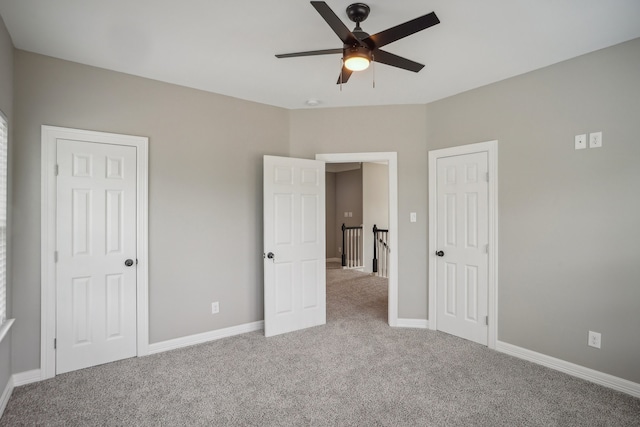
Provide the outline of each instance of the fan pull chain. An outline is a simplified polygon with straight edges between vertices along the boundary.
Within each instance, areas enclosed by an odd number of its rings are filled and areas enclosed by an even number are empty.
[[[372,86],[375,90],[375,58],[373,54],[372,55],[371,65],[372,67]]]

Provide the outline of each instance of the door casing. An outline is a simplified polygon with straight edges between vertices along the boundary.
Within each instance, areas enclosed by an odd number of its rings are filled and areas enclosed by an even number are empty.
[[[148,355],[149,347],[148,303],[148,138],[142,137],[43,125],[41,129],[41,360],[40,379],[44,380],[55,376],[56,370],[54,340],[56,336],[56,265],[54,256],[56,248],[56,203],[57,199],[55,170],[56,160],[56,139],[67,139],[98,143],[132,146],[137,149],[137,186],[136,203],[137,217],[136,221],[137,237],[136,255],[138,260],[136,293],[137,329],[137,356]]]
[[[489,177],[488,186],[488,302],[488,348],[496,349],[498,314],[498,181],[498,140],[490,141],[429,151],[429,244],[428,261],[429,267],[428,300],[429,316],[428,325],[430,329],[437,330],[436,277],[437,223],[437,192],[436,183],[437,177],[436,162],[440,158],[483,152],[487,152]]]
[[[388,324],[393,327],[399,326],[398,323],[398,211],[397,152],[367,152],[365,153],[344,153],[316,154],[316,160],[321,160],[327,163],[375,162],[386,162],[388,165],[388,178],[389,198],[388,203],[389,215],[390,253],[390,270],[388,280]]]

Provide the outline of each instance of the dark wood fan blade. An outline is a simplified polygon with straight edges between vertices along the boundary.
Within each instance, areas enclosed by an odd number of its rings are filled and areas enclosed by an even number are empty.
[[[311,1],[312,6],[313,6],[341,40],[342,40],[344,44],[350,44],[359,43],[358,39],[352,33],[324,1]]]
[[[425,65],[418,63],[388,52],[379,49],[375,49],[373,53],[373,58],[375,62],[377,62],[396,67],[415,72],[419,72]]]
[[[324,49],[326,50],[321,50],[301,52],[292,53],[284,54],[276,54],[275,56],[278,58],[288,58],[292,57],[311,56],[317,55],[336,54],[343,54],[343,49]]]
[[[388,29],[370,36],[362,40],[365,43],[370,46],[378,48],[423,30],[439,23],[440,21],[434,12],[428,14],[404,23]]]
[[[339,76],[336,84],[347,83],[353,71],[350,70],[343,66],[341,74]]]

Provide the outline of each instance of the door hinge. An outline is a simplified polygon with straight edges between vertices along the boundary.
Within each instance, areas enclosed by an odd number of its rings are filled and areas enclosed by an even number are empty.
[[[58,339],[54,338],[54,349],[57,349],[57,340]]]
[[[58,251],[54,251],[54,262],[57,263],[58,261]]]
[[[485,251],[487,255],[489,252],[489,246],[487,243],[485,246]]]
[[[58,176],[59,172],[59,166],[57,163],[54,168],[54,175],[57,176]]]
[[[487,325],[489,325],[488,316],[485,316],[485,325],[489,326]]]

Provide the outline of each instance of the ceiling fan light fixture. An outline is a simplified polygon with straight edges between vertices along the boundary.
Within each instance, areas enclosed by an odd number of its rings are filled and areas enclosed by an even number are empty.
[[[347,58],[345,62],[345,67],[352,71],[360,71],[364,70],[368,68],[370,63],[369,59],[363,57],[357,56],[352,56]]]
[[[349,48],[344,50],[344,66],[351,71],[360,71],[364,70],[368,68],[372,59],[371,50],[361,46]]]

